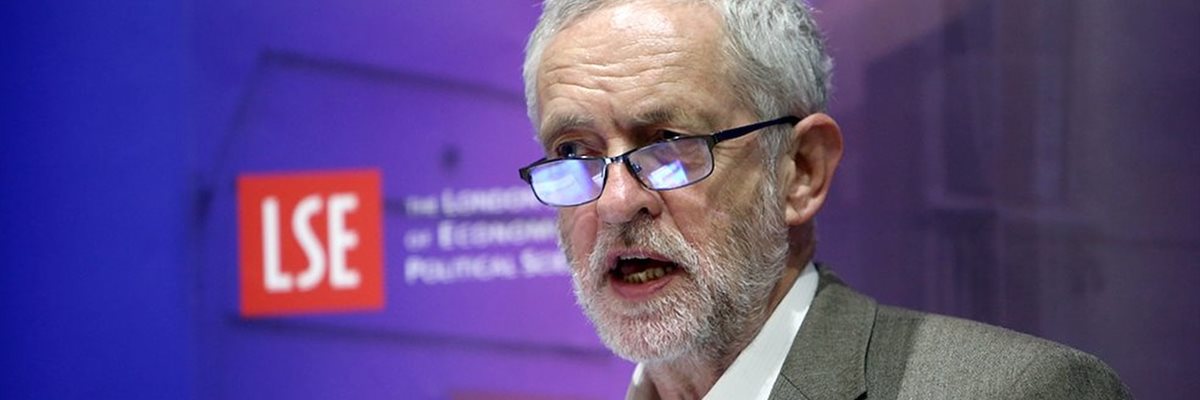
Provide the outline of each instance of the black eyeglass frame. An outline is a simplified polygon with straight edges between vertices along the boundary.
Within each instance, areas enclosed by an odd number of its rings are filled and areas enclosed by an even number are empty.
[[[529,184],[537,199],[544,204],[555,207],[573,207],[589,203],[598,199],[602,194],[607,184],[608,166],[614,163],[621,162],[643,187],[651,190],[660,191],[672,190],[686,187],[699,182],[710,176],[713,171],[713,148],[720,142],[738,138],[771,126],[785,124],[795,125],[802,120],[798,117],[791,115],[720,131],[709,135],[679,136],[637,147],[619,155],[608,157],[590,157],[586,156],[576,157],[542,158],[518,170],[522,180]],[[659,189],[648,186],[639,175],[638,166],[633,165],[628,156],[633,153],[651,146],[679,140],[701,138],[705,140],[710,161],[708,171],[702,176],[682,185],[668,188]],[[575,204],[561,205],[549,203],[542,199],[533,186],[531,170],[541,165],[570,159],[581,160],[599,160],[604,162],[600,172],[603,174],[600,189],[595,197]]]

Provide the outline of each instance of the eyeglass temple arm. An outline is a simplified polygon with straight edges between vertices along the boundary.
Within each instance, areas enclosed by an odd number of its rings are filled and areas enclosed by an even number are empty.
[[[771,126],[785,123],[794,125],[802,119],[795,116],[785,116],[779,118],[719,132],[712,135],[714,145],[722,141],[733,139],[740,137],[761,129]]]

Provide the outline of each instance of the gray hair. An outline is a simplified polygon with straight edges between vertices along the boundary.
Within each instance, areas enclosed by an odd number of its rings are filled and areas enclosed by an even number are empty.
[[[723,54],[733,73],[730,84],[736,94],[745,100],[760,119],[791,115],[803,116],[826,110],[830,87],[832,60],[826,52],[823,37],[812,17],[812,10],[799,0],[679,0],[698,2],[714,7],[724,19],[726,41]],[[550,39],[572,22],[605,6],[628,2],[632,0],[546,0],[543,5],[543,12],[527,44],[524,65],[525,92],[529,117],[534,127],[538,128],[537,74],[543,51]],[[786,135],[761,135],[761,141],[770,160],[785,150]]]

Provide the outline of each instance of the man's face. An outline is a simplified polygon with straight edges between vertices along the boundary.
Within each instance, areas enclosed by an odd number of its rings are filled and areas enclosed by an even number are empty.
[[[721,143],[714,151],[714,171],[707,179],[686,188],[657,192],[642,187],[623,165],[610,166],[604,192],[596,202],[560,210],[559,223],[561,243],[571,264],[578,300],[607,345],[622,357],[638,361],[668,360],[688,354],[721,357],[753,335],[764,318],[768,294],[781,274],[787,249],[781,197],[764,171],[764,159],[754,135],[771,134],[767,131]],[[538,75],[540,138],[550,157],[574,155],[611,156],[663,139],[663,130],[698,135],[755,122],[755,118],[732,93],[720,51],[722,28],[718,14],[704,6],[654,3],[621,5],[593,12],[560,31],[545,48]]]

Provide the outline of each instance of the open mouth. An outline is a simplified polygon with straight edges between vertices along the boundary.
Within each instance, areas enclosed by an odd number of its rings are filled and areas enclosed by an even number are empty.
[[[639,255],[624,255],[617,258],[609,273],[616,280],[627,284],[636,285],[648,283],[658,280],[669,275],[678,269],[678,265],[672,262]]]

